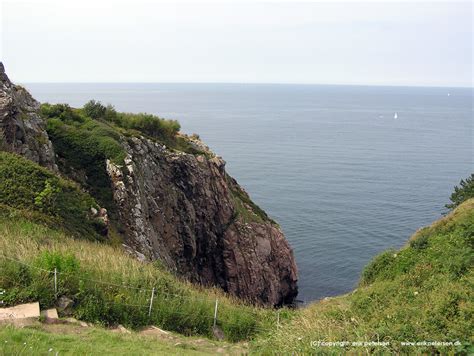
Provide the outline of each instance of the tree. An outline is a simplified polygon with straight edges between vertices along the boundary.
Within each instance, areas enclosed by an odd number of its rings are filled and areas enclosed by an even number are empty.
[[[88,101],[83,107],[83,111],[85,115],[94,119],[103,118],[106,112],[107,108],[98,101],[92,100]]]
[[[446,208],[451,209],[455,208],[463,202],[469,199],[474,197],[474,172],[470,177],[461,180],[459,186],[454,186],[454,192],[450,195],[451,204],[445,204]]]

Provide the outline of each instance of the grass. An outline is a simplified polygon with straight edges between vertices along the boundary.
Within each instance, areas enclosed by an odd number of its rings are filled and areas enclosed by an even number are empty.
[[[214,354],[224,350],[229,354],[239,354],[246,351],[241,345],[180,336],[175,334],[162,338],[148,335],[142,335],[136,332],[129,334],[121,334],[99,327],[89,327],[85,328],[71,325],[39,325],[22,328],[18,328],[11,326],[0,326],[0,355],[53,355],[57,354],[62,355],[176,355],[207,355]]]
[[[359,287],[350,294],[318,302],[297,311],[291,320],[284,322],[282,327],[258,339],[253,345],[253,351],[264,354],[272,354],[275,349],[284,354],[293,354],[357,352],[370,353],[450,353],[467,354],[473,352],[474,302],[473,242],[474,238],[474,198],[463,203],[453,212],[432,225],[417,232],[401,251],[388,251],[375,258],[365,269]],[[405,341],[415,342],[428,341],[455,342],[460,344],[449,346],[405,346],[400,343]],[[326,347],[316,345],[318,341],[327,342],[350,341],[361,341],[363,346],[353,345]],[[364,345],[363,342],[389,342],[387,346]]]
[[[0,216],[0,250],[3,255],[37,267],[31,268],[8,259],[0,258],[0,286],[7,291],[2,299],[9,305],[33,301],[39,301],[42,308],[53,306],[58,296],[63,295],[67,296],[75,301],[73,315],[81,320],[108,325],[122,324],[134,329],[150,324],[187,335],[201,335],[211,337],[215,299],[219,299],[218,324],[226,336],[227,340],[236,341],[255,337],[261,330],[273,327],[276,321],[276,314],[273,310],[254,307],[228,296],[216,289],[200,288],[182,280],[151,263],[142,263],[126,254],[121,248],[83,240],[72,239],[64,233],[30,221],[17,215],[15,219]],[[58,282],[58,295],[54,294],[53,274],[35,268],[50,270],[57,268],[59,273]],[[155,288],[155,297],[151,316],[148,315],[151,288]],[[138,289],[123,287],[130,286]]]

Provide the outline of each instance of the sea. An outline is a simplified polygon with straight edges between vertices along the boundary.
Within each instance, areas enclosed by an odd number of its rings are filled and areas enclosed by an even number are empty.
[[[434,221],[447,212],[445,206],[455,185],[473,173],[473,88],[393,87],[271,84],[48,83],[25,83],[33,96],[41,102],[64,103],[77,107],[92,99],[111,104],[119,111],[152,113],[164,118],[179,120],[184,133],[197,133],[213,151],[225,159],[228,172],[245,188],[255,202],[279,222],[294,252],[299,271],[299,300],[308,302],[349,292],[356,287],[363,269],[374,256],[389,248],[401,248],[416,230]]]

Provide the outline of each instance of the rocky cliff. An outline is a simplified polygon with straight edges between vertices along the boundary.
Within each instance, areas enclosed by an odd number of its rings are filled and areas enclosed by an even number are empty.
[[[279,305],[291,303],[297,295],[297,271],[292,251],[278,225],[250,200],[249,196],[225,171],[225,162],[213,153],[198,139],[179,135],[195,148],[192,154],[169,148],[158,140],[135,133],[124,135],[117,130],[117,139],[126,158],[121,161],[106,158],[99,165],[109,181],[115,220],[123,236],[124,245],[142,259],[159,260],[169,269],[191,281],[206,285],[218,286],[232,294],[250,301],[270,305]],[[19,153],[53,170],[57,170],[52,145],[44,128],[45,123],[38,113],[39,105],[25,90],[10,83],[1,66],[0,119],[2,139],[2,149]],[[62,136],[61,145],[56,144],[53,136],[53,143],[61,163],[60,168],[73,179],[81,177],[78,181],[86,188],[94,186],[94,180],[79,169],[70,170],[65,152],[74,142],[65,142]]]
[[[38,112],[40,104],[22,87],[17,85],[12,84],[5,72],[3,64],[0,61],[0,150],[17,153],[56,172],[57,168],[55,161],[53,147],[46,132],[44,120],[40,116]]]
[[[225,171],[225,162],[201,145],[204,154],[193,155],[169,150],[161,144],[142,137],[134,137],[124,144],[127,154],[123,168],[107,161],[107,170],[111,178],[115,200],[130,243],[134,249],[149,257],[163,261],[168,267],[192,281],[207,285],[216,285],[237,296],[257,302],[275,305],[292,302],[297,292],[296,284],[297,276],[293,254],[279,227],[252,203],[247,194]]]

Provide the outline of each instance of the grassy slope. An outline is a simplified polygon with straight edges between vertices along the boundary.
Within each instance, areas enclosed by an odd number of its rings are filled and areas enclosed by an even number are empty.
[[[287,353],[333,352],[337,353],[350,350],[361,352],[389,351],[394,352],[433,352],[437,350],[441,352],[474,352],[472,348],[474,324],[474,275],[472,267],[473,263],[474,215],[474,198],[465,202],[449,215],[426,228],[419,230],[405,247],[399,251],[388,251],[377,257],[365,268],[359,288],[350,294],[315,303],[306,308],[297,311],[292,321],[283,324],[280,329],[263,336],[254,345],[254,350],[269,355],[275,350]],[[310,341],[386,341],[391,343],[388,347],[361,346],[331,347],[314,347]],[[419,346],[415,348],[401,345],[400,341],[459,341],[464,345],[445,347]]]
[[[94,200],[70,181],[54,176],[51,172],[20,156],[0,151],[0,241],[0,287],[8,292],[1,298],[9,305],[38,300],[43,308],[54,305],[59,296],[64,295],[75,300],[74,314],[77,318],[106,325],[122,324],[136,328],[152,324],[187,335],[199,335],[212,336],[213,319],[215,300],[219,299],[218,323],[228,340],[236,341],[253,337],[263,328],[267,329],[275,323],[276,315],[274,311],[249,306],[215,289],[196,287],[163,270],[159,263],[150,264],[140,262],[126,254],[119,244],[114,247],[112,241],[96,242],[95,221],[89,217],[90,206],[97,206]],[[58,292],[55,296],[52,272],[56,268],[59,273]],[[147,314],[152,287],[156,289],[151,316]],[[36,204],[40,197],[42,204]]]
[[[65,295],[75,300],[74,314],[78,319],[109,325],[120,324],[137,328],[151,324],[187,335],[197,335],[212,336],[212,326],[215,298],[219,299],[218,325],[222,328],[228,340],[235,341],[249,338],[257,334],[261,328],[269,328],[274,324],[275,314],[272,310],[248,306],[237,300],[230,297],[215,289],[200,288],[181,280],[153,264],[142,263],[126,254],[121,248],[83,240],[72,239],[63,233],[32,222],[22,217],[21,212],[14,215],[0,217],[0,286],[7,291],[3,299],[9,305],[38,300],[43,308],[53,306],[56,299],[53,288],[53,274],[30,268],[1,257],[6,256],[40,268],[51,270],[58,267],[59,275],[58,295]],[[148,317],[150,289],[156,287],[152,316]],[[121,287],[123,285],[146,289],[145,291]],[[94,282],[99,281],[115,285]]]
[[[314,348],[310,341],[390,341],[388,348],[369,346],[346,346],[344,351],[369,352],[454,352],[467,353],[472,342],[473,300],[472,242],[474,235],[474,198],[463,204],[448,216],[417,232],[406,247],[397,252],[391,251],[378,256],[365,270],[359,288],[350,294],[319,302],[298,311],[282,311],[281,328],[274,328],[274,313],[267,310],[247,307],[223,296],[218,291],[199,289],[175,278],[151,265],[145,265],[129,257],[119,249],[102,244],[71,239],[65,235],[17,216],[13,219],[3,216],[0,221],[0,251],[29,263],[42,263],[38,258],[46,249],[63,255],[71,252],[79,262],[83,275],[119,284],[122,282],[147,287],[160,283],[182,295],[208,299],[208,303],[201,304],[197,301],[180,301],[171,297],[163,304],[158,301],[165,297],[159,295],[156,307],[169,317],[154,319],[154,323],[166,329],[178,331],[189,335],[206,334],[205,329],[189,329],[190,325],[198,326],[212,314],[212,304],[217,295],[221,301],[222,325],[233,322],[245,328],[245,320],[234,319],[236,315],[252,313],[251,321],[264,320],[251,327],[267,329],[271,331],[253,334],[252,353],[271,354],[275,352],[304,354],[313,352],[340,353],[341,347]],[[36,340],[36,345],[43,347],[53,344],[64,349],[67,341],[76,354],[112,350],[117,354],[126,354],[130,348],[137,354],[149,354],[151,348],[158,353],[189,353],[194,352],[215,353],[215,349],[195,348],[190,339],[183,339],[186,346],[171,344],[156,344],[136,334],[121,336],[99,329],[93,329],[79,335],[52,335],[40,330],[1,328],[0,332],[1,340],[15,341],[20,348],[23,340]],[[440,347],[401,347],[400,341],[424,341],[461,341],[462,346]],[[3,272],[0,276],[0,285],[13,282],[7,290],[12,290],[13,285],[21,283],[9,269],[13,266],[0,261]],[[106,290],[109,301],[115,302],[117,296],[127,299],[138,297],[120,288]],[[45,279],[47,289],[51,290],[51,280]],[[181,312],[185,312],[188,317],[182,318]],[[33,288],[42,291],[36,283]],[[132,308],[131,313],[140,320]],[[243,336],[234,329],[235,335]],[[94,285],[98,289],[103,287]]]
[[[128,334],[122,334],[98,327],[84,327],[69,325],[42,325],[38,324],[30,327],[20,328],[9,326],[0,327],[0,355],[55,355],[57,351],[59,355],[182,355],[209,355],[224,352],[231,355],[238,355],[246,352],[245,345],[233,344],[171,334],[166,336],[145,335],[135,332]]]

